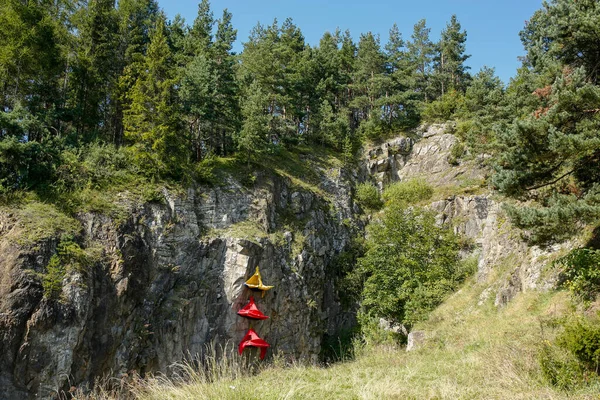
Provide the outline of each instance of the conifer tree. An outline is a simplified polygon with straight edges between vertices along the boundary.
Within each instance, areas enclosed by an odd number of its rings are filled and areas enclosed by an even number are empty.
[[[218,148],[214,135],[214,124],[216,109],[214,100],[215,96],[215,62],[213,55],[212,31],[214,23],[214,19],[208,0],[203,0],[198,6],[198,14],[184,41],[185,60],[181,70],[181,88],[179,94],[181,100],[191,142],[192,152],[196,161],[200,160],[208,153]]]
[[[413,33],[411,39],[407,44],[410,59],[413,67],[415,79],[413,88],[422,99],[427,102],[432,99],[431,77],[432,71],[432,65],[434,53],[434,46],[429,37],[431,29],[426,27],[426,20],[422,19],[418,23],[414,25]]]
[[[239,88],[235,73],[237,59],[232,50],[235,41],[237,37],[237,30],[233,28],[232,21],[232,14],[225,9],[220,20],[218,20],[214,44],[215,72],[215,98],[214,96],[216,114],[215,115],[215,134],[220,137],[219,141],[220,153],[224,155],[233,150],[232,146],[233,142],[233,136],[240,128]]]
[[[156,0],[119,0],[118,5],[119,29],[119,45],[116,57],[114,61],[119,77],[118,84],[111,96],[112,102],[110,129],[112,143],[122,144],[124,136],[124,112],[130,105],[128,94],[135,84],[144,67],[144,59],[150,39],[149,35],[158,18],[159,10]]]
[[[134,85],[127,96],[130,106],[124,113],[125,138],[131,144],[130,151],[134,162],[141,168],[144,173],[153,177],[162,176],[180,177],[187,161],[186,146],[184,139],[179,130],[179,111],[175,101],[174,88],[176,82],[173,76],[172,59],[165,32],[165,18],[161,15],[150,35],[150,41],[147,53],[142,62],[142,66]]]
[[[386,65],[386,69],[385,96],[381,98],[379,103],[383,110],[383,117],[387,124],[389,130],[393,129],[410,127],[414,125],[418,122],[418,115],[416,97],[412,89],[415,85],[415,72],[412,67],[406,44],[403,40],[397,24],[394,24],[389,33],[389,40],[385,47]]]
[[[354,66],[353,81],[352,85],[354,94],[354,98],[352,103],[352,107],[357,109],[358,119],[369,119],[375,108],[375,104],[381,95],[382,91],[382,77],[385,70],[385,59],[381,50],[379,38],[369,32],[361,36],[358,46],[357,55]]]
[[[461,32],[461,26],[457,19],[456,15],[452,15],[451,19],[444,30],[442,31],[440,40],[437,46],[438,50],[435,59],[435,78],[441,97],[450,90],[465,91],[469,77],[467,73],[469,67],[464,65],[464,62],[471,56],[466,54],[465,55],[467,34],[465,30]]]
[[[0,37],[1,41],[0,62],[0,113],[10,113],[18,109],[20,114],[24,113],[39,123],[24,125],[15,131],[25,134],[28,140],[40,141],[47,134],[61,132],[61,126],[56,123],[60,110],[63,106],[65,93],[62,89],[67,69],[67,52],[70,36],[66,26],[71,14],[71,5],[66,0],[58,0],[54,2],[26,2],[15,0],[5,0],[0,5]],[[0,131],[11,131],[11,127],[0,126]],[[14,121],[19,119],[8,117]]]
[[[575,232],[580,222],[598,222],[600,218],[600,177],[597,171],[600,148],[598,133],[600,129],[600,88],[597,84],[597,52],[592,51],[599,29],[600,7],[593,1],[572,2],[565,0],[553,0],[536,13],[520,35],[528,53],[518,77],[518,83],[525,88],[521,93],[533,93],[518,101],[532,111],[522,119],[514,121],[510,128],[497,133],[502,152],[496,166],[497,172],[493,180],[496,186],[506,194],[535,201],[531,207],[510,207],[510,214],[519,226],[530,229],[532,240],[541,242],[561,239]],[[518,84],[513,84],[509,91],[519,93]],[[509,93],[509,99],[516,101],[519,97]]]
[[[340,103],[340,107],[347,107],[354,97],[352,86],[353,73],[354,73],[357,49],[356,45],[353,41],[349,30],[346,30],[343,35],[341,41],[341,47],[339,55],[340,80],[345,89]],[[358,121],[355,121],[353,117],[350,122],[351,128],[354,129],[358,126]]]
[[[237,138],[237,145],[239,150],[244,156],[248,163],[257,155],[262,153],[267,150],[269,145],[272,141],[270,137],[271,132],[270,128],[272,116],[267,111],[269,104],[269,100],[258,82],[252,82],[248,88],[242,108],[243,121],[243,126]]]
[[[110,93],[115,91],[118,77],[114,64],[117,54],[118,40],[118,19],[113,0],[91,0],[85,8],[81,8],[76,16],[77,37],[76,42],[76,57],[74,61],[72,78],[70,82],[73,87],[72,110],[78,137],[86,136],[90,138],[96,136],[101,129],[105,129],[109,126],[110,112]],[[105,131],[101,135],[108,138],[109,133]]]

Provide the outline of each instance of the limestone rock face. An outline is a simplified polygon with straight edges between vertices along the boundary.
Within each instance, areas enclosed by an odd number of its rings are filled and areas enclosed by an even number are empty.
[[[363,164],[355,171],[336,169],[321,171],[317,190],[294,184],[290,179],[277,175],[261,175],[249,188],[231,178],[218,187],[194,187],[181,194],[164,189],[160,203],[138,203],[122,198],[126,218],[115,219],[95,212],[78,215],[82,228],[76,240],[84,248],[98,248],[100,255],[84,268],[69,270],[62,281],[62,291],[58,299],[48,299],[41,283],[51,257],[55,254],[61,238],[51,236],[26,246],[18,239],[25,231],[13,213],[0,211],[0,355],[0,397],[10,399],[48,398],[72,385],[84,386],[107,374],[118,377],[127,373],[168,372],[168,366],[185,358],[201,358],[207,344],[234,346],[244,335],[250,323],[236,314],[251,294],[243,284],[259,265],[265,284],[276,286],[263,297],[254,293],[258,308],[270,318],[252,326],[271,346],[270,351],[294,359],[317,360],[324,339],[355,324],[355,309],[344,309],[334,259],[350,246],[352,237],[365,232],[359,208],[351,199],[355,182],[373,178],[381,189],[394,182],[414,178],[424,179],[434,186],[448,188],[428,207],[436,213],[438,223],[450,225],[472,243],[462,256],[476,258],[478,283],[483,286],[479,304],[489,301],[502,307],[521,291],[553,288],[556,279],[543,273],[548,260],[573,244],[567,243],[547,248],[529,247],[508,220],[498,197],[482,185],[487,172],[478,159],[448,161],[457,140],[451,133],[452,125],[442,124],[420,128],[413,136],[394,139],[367,150]],[[410,332],[409,345],[415,347],[426,338],[425,332]],[[402,328],[383,321],[383,328],[405,333]]]
[[[408,336],[406,350],[407,352],[416,350],[420,348],[422,346],[426,339],[426,333],[423,331],[413,331],[408,334]]]
[[[456,137],[448,132],[453,127],[449,124],[435,124],[430,126],[419,128],[411,138],[407,137],[396,138],[381,145],[368,149],[366,153],[366,161],[368,172],[378,184],[380,189],[393,182],[414,178],[421,178],[426,180],[434,186],[444,186],[456,184],[469,180],[483,180],[485,171],[478,166],[476,161],[462,162],[457,166],[453,166],[448,161],[452,147],[457,143]]]
[[[472,242],[472,247],[464,252],[463,257],[475,257],[477,261],[477,279],[483,285],[489,285],[482,293],[481,303],[492,297],[496,306],[504,306],[519,292],[529,290],[547,290],[555,286],[557,276],[543,276],[544,266],[559,252],[572,247],[573,243],[568,242],[546,248],[528,245],[522,238],[522,232],[510,224],[498,196],[489,189],[481,186],[488,171],[480,165],[481,159],[460,160],[452,165],[448,162],[453,147],[459,140],[450,133],[453,127],[449,124],[436,124],[418,128],[413,138],[398,138],[368,150],[365,155],[369,178],[375,180],[381,189],[394,182],[418,178],[426,181],[435,187],[445,187],[449,193],[457,193],[467,187],[480,194],[449,195],[430,204],[429,208],[437,214],[437,223],[449,225],[458,233]],[[404,152],[390,152],[389,149],[401,148],[409,150]]]
[[[121,222],[100,214],[88,213],[77,216],[83,227],[78,242],[83,246],[95,246],[101,249],[102,256],[86,269],[69,271],[63,281],[60,299],[50,300],[45,297],[40,278],[60,239],[52,238],[30,246],[23,246],[17,241],[19,221],[0,213],[0,352],[4,355],[0,361],[0,397],[13,399],[50,398],[56,391],[68,389],[72,385],[85,385],[106,374],[117,376],[134,371],[143,373],[168,370],[168,366],[185,358],[201,357],[207,344],[235,346],[249,328],[249,321],[236,315],[251,293],[243,284],[258,264],[265,283],[276,286],[263,297],[253,292],[258,308],[271,318],[252,325],[258,334],[271,344],[271,350],[293,359],[317,360],[324,334],[334,335],[336,330],[350,327],[354,323],[353,310],[344,310],[339,301],[336,283],[338,277],[332,262],[347,246],[354,231],[341,221],[354,215],[350,181],[343,172],[328,175],[321,188],[334,200],[329,201],[278,176],[263,177],[250,188],[233,181],[216,188],[197,187],[178,194],[164,190],[162,203],[129,204],[128,217]],[[283,224],[294,225],[293,231],[282,231]]]

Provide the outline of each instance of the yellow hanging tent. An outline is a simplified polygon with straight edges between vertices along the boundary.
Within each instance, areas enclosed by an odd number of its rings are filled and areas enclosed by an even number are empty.
[[[264,293],[268,290],[273,288],[275,286],[267,286],[263,284],[261,276],[259,271],[259,267],[257,265],[256,270],[256,271],[253,276],[248,279],[245,283],[246,286],[253,290],[258,290],[262,291],[262,295],[264,298]]]

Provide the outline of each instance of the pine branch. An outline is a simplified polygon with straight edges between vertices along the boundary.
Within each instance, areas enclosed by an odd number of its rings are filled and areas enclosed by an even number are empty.
[[[538,185],[533,187],[527,188],[524,190],[529,191],[534,190],[548,186],[552,185],[556,183],[562,179],[572,174],[572,173],[576,171],[574,169],[562,175],[556,179],[550,182]]]

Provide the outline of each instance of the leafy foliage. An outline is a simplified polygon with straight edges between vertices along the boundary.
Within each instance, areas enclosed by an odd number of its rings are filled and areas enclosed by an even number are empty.
[[[433,194],[433,187],[423,180],[417,179],[412,179],[412,180],[397,182],[387,187],[383,193],[383,198],[387,204],[409,205],[418,203],[418,202],[430,199]]]
[[[396,203],[388,207],[380,220],[370,224],[365,255],[360,259],[357,273],[363,275],[364,285],[361,304],[364,313],[371,317],[383,318],[410,326],[416,322],[421,320],[451,292],[466,277],[459,271],[458,252],[460,247],[458,238],[451,230],[436,225],[434,216],[428,212],[408,207]]]
[[[565,0],[555,0],[544,4],[543,8],[537,11],[521,33],[521,38],[528,53],[521,71],[509,97],[518,118],[504,130],[498,132],[499,155],[493,182],[499,190],[511,196],[536,201],[531,207],[511,208],[511,214],[519,226],[530,229],[534,241],[545,242],[562,239],[576,231],[579,223],[596,223],[600,217],[599,181],[594,162],[600,150],[600,138],[597,133],[600,127],[600,89],[598,85],[598,55],[593,51],[600,26],[597,22],[600,10],[597,3],[592,1],[573,2]]]
[[[582,384],[584,381],[584,371],[580,362],[571,352],[554,344],[547,342],[542,345],[538,358],[543,375],[548,380],[550,384],[564,390],[567,390]]]
[[[179,116],[174,93],[175,82],[169,65],[171,56],[165,33],[165,21],[161,18],[151,34],[147,53],[143,61],[142,71],[127,96],[131,101],[130,107],[125,111],[124,122],[126,139],[132,142],[130,150],[132,160],[145,173],[152,177],[165,176],[180,177],[188,159],[183,139],[178,133]]]
[[[94,261],[92,257],[76,243],[74,242],[72,238],[67,236],[63,238],[57,247],[57,251],[50,259],[45,272],[42,277],[42,284],[44,291],[44,296],[51,299],[58,299],[61,293],[64,279],[67,273],[72,270],[77,270],[81,271]]]
[[[586,301],[593,300],[600,292],[600,250],[586,248],[574,249],[567,255],[556,261],[556,264],[562,265],[564,269],[561,275],[562,285],[566,287],[578,297]]]
[[[342,154],[345,162],[350,164],[365,138],[378,139],[402,129],[414,127],[419,122],[422,105],[436,97],[435,81],[464,92],[468,76],[463,65],[466,35],[453,15],[439,44],[432,42],[424,19],[417,24],[409,41],[404,40],[397,25],[391,28],[388,42],[384,46],[377,35],[367,31],[355,44],[349,31],[326,32],[317,47],[308,46],[300,28],[290,19],[265,26],[257,24],[239,56],[232,51],[238,33],[233,27],[231,13],[224,9],[221,18],[216,20],[208,0],[200,1],[197,17],[189,27],[179,15],[169,22],[155,0],[22,2],[10,0],[1,4],[0,33],[3,42],[0,54],[0,191],[67,187],[78,178],[72,165],[89,143],[125,147],[126,169],[153,180],[186,181],[206,156],[228,156],[238,151],[248,161],[280,148],[307,144],[327,146]]]
[[[544,342],[539,359],[545,377],[554,385],[562,389],[569,389],[578,385],[599,381],[600,365],[600,322],[597,317],[573,317],[561,322],[564,331],[559,334],[554,343]]]
[[[356,189],[356,200],[360,205],[368,210],[379,210],[383,205],[379,191],[373,184],[369,182],[364,182],[366,183],[359,184]]]

